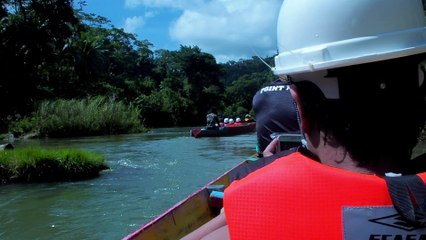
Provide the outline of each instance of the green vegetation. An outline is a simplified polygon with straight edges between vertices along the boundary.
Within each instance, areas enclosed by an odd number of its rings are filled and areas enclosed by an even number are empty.
[[[43,101],[38,108],[35,117],[38,121],[39,132],[41,136],[47,136],[51,137],[100,135],[111,134],[132,133],[144,131],[140,119],[140,113],[139,109],[131,104],[126,106],[123,102],[117,101],[109,100],[104,97],[95,97],[82,100],[69,100]]]
[[[148,127],[166,127],[204,125],[206,112],[214,105],[223,117],[241,117],[252,110],[251,101],[256,91],[261,87],[275,78],[268,66],[255,57],[219,64],[213,56],[196,46],[181,46],[179,50],[173,51],[161,49],[153,50],[153,45],[147,40],[140,40],[135,36],[113,26],[107,18],[84,12],[85,1],[59,0],[8,0],[0,2],[0,100],[2,107],[0,114],[0,132],[11,131],[20,135],[34,131],[50,136],[78,136],[132,132],[138,129],[135,112],[139,112],[138,120]],[[111,116],[106,114],[102,108],[97,108],[92,96],[102,96],[103,100],[112,99],[123,109]],[[102,115],[112,117],[105,122],[98,121]],[[91,108],[93,103],[92,112],[82,110],[78,105]],[[269,65],[273,65],[272,56],[264,59]],[[75,102],[76,108],[60,107]],[[123,106],[131,106],[126,111]]]
[[[9,0],[0,2],[0,100],[3,104],[0,114],[0,132],[5,132],[10,129],[21,134],[30,131],[46,129],[48,136],[70,134],[62,128],[69,125],[77,126],[76,120],[58,119],[45,113],[42,118],[50,120],[50,127],[37,125],[39,121],[35,115],[45,105],[61,105],[65,101],[83,101],[94,96],[101,96],[106,99],[112,99],[125,105],[132,106],[140,111],[139,119],[146,127],[163,127],[201,125],[205,123],[205,115],[212,106],[218,107],[219,113],[234,117],[243,115],[251,110],[251,99],[257,89],[274,78],[270,69],[257,58],[218,64],[212,55],[204,52],[197,46],[182,46],[176,52],[162,49],[152,51],[153,45],[147,40],[138,40],[136,36],[114,26],[104,17],[84,12],[85,1],[59,0],[44,1],[34,0]],[[112,124],[92,122],[90,134],[116,134],[133,128],[110,128]],[[74,112],[65,113],[69,109],[63,109],[61,114],[77,118]],[[78,121],[82,124],[91,121],[81,117]],[[272,63],[272,58],[266,58],[267,63]],[[84,134],[83,129],[79,128],[78,134]],[[92,113],[100,116],[104,113]],[[96,127],[108,127],[102,130]],[[60,127],[56,131],[53,127]]]
[[[59,150],[47,150],[36,148],[25,148],[21,149],[7,150],[0,152],[0,183],[17,182],[40,182],[63,181],[72,181],[88,179],[98,176],[100,171],[108,169],[104,159],[101,155],[77,149]]]
[[[33,132],[36,136],[61,137],[86,136],[129,133],[134,133],[146,131],[141,122],[140,117],[140,110],[131,104],[127,105],[120,101],[109,100],[104,97],[94,97],[80,100],[73,99],[69,100],[43,101],[38,107],[32,117],[26,117],[20,120],[13,122],[9,127],[9,131],[16,136],[20,136],[29,132]]]

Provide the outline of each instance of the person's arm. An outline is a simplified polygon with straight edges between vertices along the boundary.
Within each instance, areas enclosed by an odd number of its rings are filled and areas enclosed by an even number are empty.
[[[219,215],[189,234],[180,239],[183,240],[211,240],[215,239],[219,240],[224,240],[229,239],[229,237],[228,228],[227,228],[225,215],[222,211]]]
[[[278,137],[277,137],[273,139],[268,145],[265,149],[262,154],[263,154],[264,157],[267,157],[272,155],[276,153],[276,150],[278,146],[280,143],[280,141]]]

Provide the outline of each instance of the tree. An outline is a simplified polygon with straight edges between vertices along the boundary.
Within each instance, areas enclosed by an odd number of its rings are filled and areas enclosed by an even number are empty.
[[[174,114],[179,116],[176,124],[198,124],[205,121],[205,114],[211,106],[222,107],[222,99],[224,88],[219,79],[221,72],[220,65],[218,65],[212,55],[201,51],[198,47],[193,47],[181,46],[179,51],[160,50],[155,52],[155,76],[159,83],[158,87],[164,92],[169,91],[165,89],[173,90],[176,93],[167,95],[167,96],[181,102],[180,108],[187,108],[180,111],[186,114]]]
[[[275,77],[270,69],[261,61],[256,57],[252,57],[252,59],[242,60],[237,62],[233,61],[222,64],[224,71],[221,80],[226,87],[224,99],[226,106],[224,112],[226,116],[230,117],[243,116],[247,113],[252,111],[252,99],[257,90],[258,90],[263,86],[273,81]],[[266,58],[265,61],[268,62],[272,61],[272,58]]]
[[[67,39],[73,35],[73,26],[77,25],[78,21],[74,14],[71,0],[51,0],[47,1],[25,0],[11,0],[9,1],[2,1],[0,7],[0,73],[2,77],[0,80],[0,101],[10,103],[0,112],[1,130],[5,128],[4,122],[6,121],[7,116],[19,113],[26,114],[32,111],[35,102],[51,94],[53,83],[56,79],[52,78],[49,67],[57,61],[56,55],[57,49],[62,49]]]
[[[272,76],[272,72],[270,68],[257,57],[253,57],[250,59],[242,59],[237,62],[235,61],[230,61],[226,63],[221,64],[223,69],[224,73],[221,77],[221,80],[226,88],[228,86],[242,76],[251,74],[257,72],[271,73]],[[267,57],[263,60],[270,65],[274,62],[272,57]]]
[[[243,116],[248,113],[249,113],[252,108],[252,100],[257,90],[258,90],[266,83],[272,82],[273,78],[270,74],[260,73],[253,73],[249,75],[245,75],[241,77],[237,80],[232,83],[226,90],[225,97],[228,103],[225,112],[228,116]]]
[[[99,95],[128,103],[137,103],[141,111],[141,116],[149,126],[164,126],[204,124],[206,112],[213,106],[222,111],[226,107],[228,112],[241,112],[251,109],[251,99],[256,89],[265,82],[270,81],[272,75],[266,65],[256,58],[223,64],[217,64],[213,55],[203,52],[198,46],[181,46],[178,51],[163,50],[151,51],[152,45],[148,40],[138,40],[136,36],[113,26],[107,18],[93,14],[84,12],[85,1],[79,1],[80,9],[72,9],[73,0],[2,0],[0,4],[0,95],[0,101],[7,102],[0,114],[0,130],[5,131],[7,121],[13,119],[15,114],[29,115],[37,103],[43,100],[82,98]]]

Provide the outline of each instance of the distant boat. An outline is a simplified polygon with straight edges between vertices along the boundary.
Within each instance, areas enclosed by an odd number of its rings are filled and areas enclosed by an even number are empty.
[[[249,133],[255,131],[256,122],[250,122],[248,123],[236,124],[228,126],[224,126],[217,128],[199,128],[190,130],[190,135],[196,138],[207,137],[214,137],[231,136]]]

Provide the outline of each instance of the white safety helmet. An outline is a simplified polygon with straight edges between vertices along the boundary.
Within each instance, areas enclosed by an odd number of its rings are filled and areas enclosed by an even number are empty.
[[[229,123],[229,119],[227,118],[225,118],[224,121],[225,125],[227,123]]]
[[[423,5],[421,0],[354,0],[350,1],[334,0],[284,0],[279,15],[277,29],[279,54],[275,58],[274,74],[279,75],[304,73],[384,60],[412,55],[426,51],[426,31],[424,21]]]
[[[230,124],[233,124],[234,123],[234,119],[232,118],[230,118],[229,121]]]
[[[239,122],[241,122],[241,120],[238,116],[236,119],[237,124]]]

